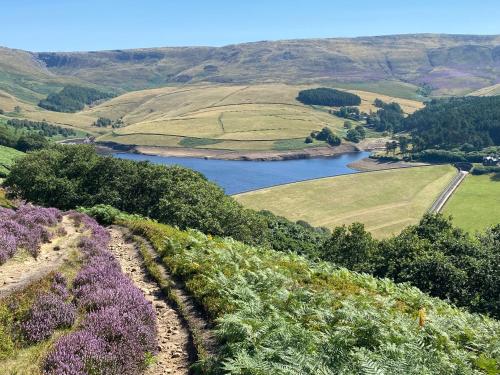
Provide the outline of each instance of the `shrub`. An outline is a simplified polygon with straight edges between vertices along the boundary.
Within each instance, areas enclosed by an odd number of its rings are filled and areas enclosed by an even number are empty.
[[[197,172],[177,166],[170,167],[141,162],[140,163],[108,157],[99,157],[92,146],[57,146],[53,148],[29,154],[21,160],[16,161],[9,176],[4,182],[13,195],[21,196],[35,203],[66,209],[71,209],[78,206],[90,207],[100,204],[110,205],[129,213],[147,216],[184,228],[192,227],[216,235],[231,236],[250,243],[257,243],[262,240],[262,234],[265,229],[265,222],[252,211],[244,208],[232,198],[224,194],[223,190]]]
[[[62,218],[60,211],[52,208],[45,208],[28,205],[22,205],[16,210],[8,209],[0,207],[0,265],[15,254],[17,249],[22,248],[28,251],[35,259],[38,255],[41,244],[49,241],[51,236],[46,227],[55,226]]]
[[[22,330],[27,341],[31,343],[35,343],[43,340],[49,338],[56,329],[69,327],[74,323],[76,312],[75,307],[70,303],[65,302],[64,298],[60,294],[65,294],[58,290],[58,294],[54,293],[47,293],[40,296],[36,301],[31,309],[27,320],[22,325]]]
[[[90,208],[85,208],[81,207],[77,209],[79,211],[93,217],[95,219],[102,225],[109,225],[113,224],[116,220],[122,213],[121,211],[109,205],[100,204],[94,206]]]
[[[83,225],[86,230],[90,231],[90,235],[80,240],[79,247],[85,257],[85,264],[74,279],[72,291],[77,307],[84,315],[77,331],[58,340],[44,362],[44,374],[55,374],[72,373],[79,374],[97,373],[110,374],[140,374],[144,369],[146,356],[155,353],[157,347],[156,338],[157,330],[155,313],[151,304],[129,278],[122,273],[119,264],[107,248],[110,238],[108,232],[87,215],[74,211],[67,214],[79,225]]]
[[[230,239],[211,238],[194,231],[182,232],[174,228],[144,220],[128,222],[133,231],[148,238],[174,275],[182,280],[195,300],[213,320],[218,341],[223,346],[211,364],[214,373],[248,374],[356,374],[373,373],[398,374],[471,374],[481,372],[478,363],[488,362],[491,368],[495,368],[500,358],[496,350],[500,328],[498,321],[462,311],[437,298],[432,298],[407,284],[397,284],[387,279],[380,280],[365,274],[360,274],[322,262],[311,262],[298,255],[251,247]],[[423,315],[423,307],[428,317],[419,324],[417,317]]]
[[[471,173],[474,175],[480,175],[494,173],[500,173],[500,166],[484,166],[480,165],[482,166],[474,166]]]

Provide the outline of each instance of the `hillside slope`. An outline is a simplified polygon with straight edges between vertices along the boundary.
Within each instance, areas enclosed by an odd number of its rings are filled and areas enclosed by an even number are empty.
[[[437,93],[462,93],[499,83],[500,69],[500,36],[418,34],[371,37],[267,41],[215,47],[183,47],[61,53],[49,52],[32,53],[2,48],[0,52],[0,65],[2,69],[0,87],[7,91],[7,86],[18,86],[28,97],[33,89],[38,93],[44,91],[48,85],[54,84],[54,74],[58,79],[75,80],[126,90],[134,90],[171,84],[202,82],[233,83],[277,82],[296,83],[321,82],[349,82],[353,83],[392,80],[396,87],[403,87],[409,83],[420,86],[424,83],[431,85]],[[44,83],[44,87],[36,87],[31,81],[25,82],[20,78],[38,76]]]
[[[174,147],[183,146],[215,149],[242,150],[298,149],[308,146],[324,145],[324,143],[305,144],[304,139],[314,130],[318,131],[326,125],[341,135],[345,132],[342,127],[344,120],[329,114],[325,109],[304,105],[295,99],[299,91],[310,86],[277,84],[231,85],[218,85],[212,84],[169,87],[136,91],[124,94],[80,113],[80,115],[90,117],[106,117],[114,120],[121,118],[124,124],[122,128],[111,130],[98,140],[147,146],[167,146]],[[397,98],[352,89],[363,100],[360,107],[363,111],[378,110],[373,104],[375,97],[388,101],[398,101],[405,112],[410,113],[423,106],[421,102]],[[197,138],[196,143],[188,138]]]
[[[35,103],[51,92],[57,91],[65,85],[71,83],[78,83],[83,84],[83,82],[77,78],[60,76],[48,70],[45,63],[39,59],[35,54],[25,51],[0,47],[0,97],[7,97],[9,93],[24,101]]]
[[[52,71],[59,74],[76,76],[87,81],[125,88],[141,88],[175,82],[194,82],[198,81],[251,83],[268,81],[301,82],[316,82],[335,81],[348,82],[375,81],[391,79],[418,84],[426,82],[439,89],[446,91],[458,91],[487,86],[498,82],[500,71],[500,36],[488,36],[426,35],[400,35],[377,37],[268,41],[232,45],[219,48],[203,47],[165,48],[77,53],[40,53],[36,55]]]
[[[472,374],[497,373],[499,322],[482,316],[467,313],[437,299],[432,298],[407,284],[397,284],[387,279],[376,279],[365,274],[358,274],[324,263],[313,263],[298,255],[251,247],[230,239],[213,238],[194,231],[184,232],[169,226],[146,220],[132,219],[121,222],[136,233],[147,238],[159,255],[158,259],[180,280],[212,321],[222,350],[210,363],[214,373],[247,374],[389,374]]]

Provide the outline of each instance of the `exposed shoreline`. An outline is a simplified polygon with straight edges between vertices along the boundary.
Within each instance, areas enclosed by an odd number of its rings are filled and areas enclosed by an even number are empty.
[[[360,171],[364,172],[381,170],[394,169],[407,168],[423,166],[427,166],[432,165],[428,163],[399,161],[395,162],[381,161],[377,159],[365,158],[354,162],[347,164],[348,167]]]
[[[346,143],[335,147],[324,146],[297,150],[293,150],[245,151],[241,151],[214,149],[202,149],[175,147],[143,146],[131,145],[123,145],[110,142],[104,143],[96,143],[99,153],[123,152],[136,153],[146,155],[169,157],[183,157],[226,160],[253,161],[270,161],[291,160],[315,158],[326,158],[336,156],[342,154],[363,151],[359,148],[351,144]]]

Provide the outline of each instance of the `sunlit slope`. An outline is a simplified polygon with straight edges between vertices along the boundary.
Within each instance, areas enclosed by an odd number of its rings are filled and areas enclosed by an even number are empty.
[[[216,147],[232,149],[267,149],[273,146],[273,140],[305,139],[311,131],[320,129],[326,126],[341,134],[344,120],[329,114],[326,108],[315,108],[301,104],[296,98],[299,91],[310,86],[296,86],[281,84],[264,84],[262,85],[222,85],[170,87],[127,93],[81,113],[95,117],[99,116],[115,119],[122,118],[126,127],[114,130],[99,140],[130,144],[168,146],[176,146],[183,137],[202,138],[224,143],[217,146],[205,144],[201,147]],[[372,104],[376,97],[386,101],[398,101],[406,112],[411,113],[422,106],[421,102],[391,97],[364,91],[354,90],[362,99],[361,109],[366,112],[378,110]],[[243,142],[255,142],[251,144],[233,144]]]
[[[456,225],[470,232],[478,231],[482,231],[488,227],[500,224],[500,179],[496,174],[484,175],[468,175],[444,207],[444,213],[452,216]]]
[[[93,124],[97,118],[96,116],[91,113],[82,112],[80,113],[65,113],[49,111],[39,107],[31,103],[22,100],[4,91],[0,90],[0,108],[5,112],[5,116],[17,118],[24,118],[35,121],[46,121],[50,123],[72,128],[83,130],[90,133],[102,133],[107,131],[93,126]],[[19,112],[14,112],[17,106]]]
[[[449,165],[441,166],[419,167],[379,171],[327,178],[284,185],[241,194],[234,197],[245,206],[256,209],[266,209],[295,221],[304,220],[316,226],[333,227],[360,221],[377,237],[385,237],[398,232],[406,226],[417,222],[451,180],[456,173],[456,169]]]
[[[474,91],[468,95],[485,96],[489,96],[500,95],[500,83],[494,85],[485,87],[478,90]]]
[[[21,100],[35,104],[41,99],[51,92],[57,91],[66,85],[71,84],[84,84],[79,78],[72,76],[61,76],[54,73],[47,69],[45,63],[39,60],[35,54],[25,51],[0,47],[0,90],[15,96]],[[87,81],[86,85],[91,85]]]

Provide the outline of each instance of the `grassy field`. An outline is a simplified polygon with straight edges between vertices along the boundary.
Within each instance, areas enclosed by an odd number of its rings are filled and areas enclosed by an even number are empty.
[[[14,163],[15,159],[23,155],[24,155],[24,153],[9,147],[1,146],[0,144],[0,178],[5,175],[9,172],[9,167]]]
[[[306,106],[296,100],[298,92],[303,89],[318,86],[277,84],[246,85],[198,85],[156,88],[129,92],[77,113],[63,113],[48,111],[38,107],[32,102],[24,101],[0,89],[0,107],[8,116],[52,123],[81,130],[96,135],[100,141],[110,141],[118,143],[153,146],[211,148],[234,150],[279,150],[321,146],[323,142],[305,144],[304,140],[311,132],[327,126],[340,136],[345,134],[343,127],[344,120],[328,113],[328,108]],[[377,97],[387,102],[397,101],[406,113],[411,113],[423,106],[422,102],[361,90],[364,86],[354,85],[343,88],[360,96],[362,100],[360,108],[364,112],[376,111],[373,102]],[[114,120],[121,119],[126,126],[115,129],[92,126],[99,116]],[[389,92],[395,84],[378,86],[368,85],[366,89],[376,89],[380,86],[380,91]],[[405,91],[391,90],[406,97]],[[21,108],[18,113],[14,112],[15,107]]]
[[[343,125],[344,119],[330,115],[324,108],[315,108],[301,104],[295,99],[299,91],[310,86],[296,86],[281,84],[260,84],[251,86],[237,85],[227,86],[213,85],[209,86],[171,87],[138,91],[125,94],[80,113],[80,115],[94,117],[122,118],[127,126],[113,131],[100,137],[101,141],[155,146],[183,146],[187,143],[182,138],[203,138],[198,142],[190,142],[195,147],[246,150],[293,149],[320,145],[324,143],[306,145],[303,141],[310,132],[328,126],[341,136],[344,132]],[[376,110],[372,102],[378,97],[387,102],[398,101],[406,112],[411,113],[422,106],[421,102],[357,90],[351,90],[362,97],[361,111]]]
[[[472,92],[468,95],[485,96],[489,96],[500,95],[500,83],[494,85],[482,88],[478,90]]]
[[[455,167],[445,165],[380,171],[320,179],[284,185],[236,195],[236,199],[245,206],[256,209],[266,209],[295,221],[305,220],[316,226],[325,226],[331,228],[339,225],[357,222],[364,223],[366,227],[375,237],[382,238],[398,232],[407,225],[416,223],[450,181],[456,173]]]
[[[500,179],[494,177],[494,175],[482,175],[478,176],[470,175],[466,178],[444,207],[444,213],[453,216],[456,225],[468,231],[484,230],[486,227],[500,223]]]

